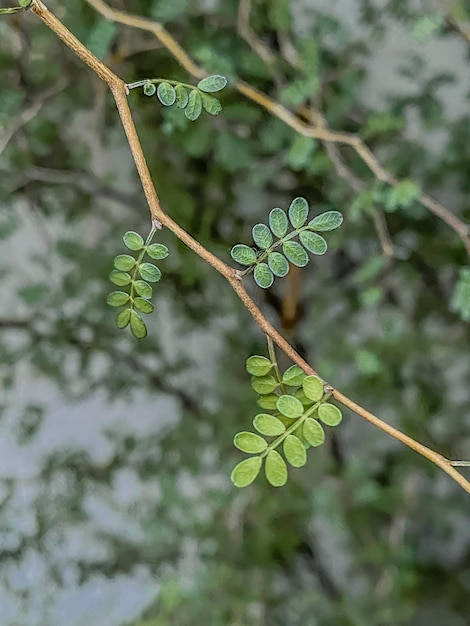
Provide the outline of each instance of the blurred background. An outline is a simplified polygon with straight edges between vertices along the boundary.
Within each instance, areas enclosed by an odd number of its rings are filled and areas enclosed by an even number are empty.
[[[121,237],[126,230],[148,233],[148,212],[113,101],[103,84],[31,13],[0,18],[0,626],[382,626],[389,625],[464,626],[470,623],[470,533],[468,496],[434,466],[350,412],[324,445],[310,452],[306,467],[292,471],[286,488],[275,490],[262,478],[245,490],[236,490],[229,481],[230,470],[243,457],[231,444],[234,433],[249,428],[258,406],[244,367],[247,356],[267,353],[264,338],[225,281],[165,230],[156,237],[171,249],[154,297],[157,312],[148,317],[149,337],[141,342],[114,327],[114,312],[105,305],[113,256],[125,252]],[[346,224],[329,236],[330,252],[261,293],[247,277],[248,289],[267,316],[326,379],[384,419],[450,458],[470,458],[470,285],[464,283],[468,257],[460,237],[417,201],[421,187],[469,223],[470,113],[470,8],[467,1],[329,0],[109,0],[113,7],[161,22],[202,69],[227,76],[230,85],[221,93],[223,112],[215,119],[204,113],[195,123],[136,89],[128,97],[156,186],[166,211],[210,250],[227,262],[232,244],[251,241],[251,227],[277,205],[286,209],[294,196],[306,196],[315,212],[331,207],[343,212]],[[83,42],[127,82],[156,76],[196,83],[151,33],[108,22],[85,0],[46,3]],[[379,161],[403,183],[394,189],[378,181],[351,148],[326,146],[300,135],[231,87],[237,77],[263,91],[307,122],[319,109],[331,128],[360,134]],[[342,160],[349,169],[345,179],[337,174]]]

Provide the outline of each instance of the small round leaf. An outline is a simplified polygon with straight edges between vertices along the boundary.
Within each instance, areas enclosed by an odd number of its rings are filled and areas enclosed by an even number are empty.
[[[294,435],[288,435],[284,441],[283,446],[284,455],[289,463],[294,467],[301,467],[306,464],[307,457],[306,450],[302,442]]]
[[[165,106],[170,106],[174,104],[176,100],[176,92],[174,87],[169,83],[165,82],[161,82],[158,86],[157,92],[157,96],[161,103]]]
[[[332,404],[328,403],[325,403],[320,405],[318,409],[318,415],[321,421],[325,424],[329,426],[337,426],[342,420],[342,414],[339,408]]]
[[[318,255],[322,255],[326,253],[327,249],[327,243],[324,238],[316,233],[306,230],[299,233],[299,240],[308,251],[314,254]]]
[[[231,482],[237,487],[242,488],[247,486],[255,480],[261,468],[262,460],[260,457],[253,457],[241,461],[233,470],[231,474]]]
[[[137,280],[134,284],[134,288],[137,294],[143,298],[144,298],[148,299],[152,297],[153,290],[151,286],[146,282],[142,280]]]
[[[273,487],[280,487],[286,484],[287,480],[287,468],[286,464],[279,453],[275,450],[271,450],[266,457],[265,466],[265,474],[268,481]]]
[[[304,407],[308,407],[313,406],[311,405],[315,403],[311,399],[306,396],[302,388],[298,388],[293,395],[298,399],[301,401],[304,406]]]
[[[254,376],[264,376],[270,371],[273,366],[270,360],[263,356],[254,355],[249,357],[246,362],[246,368],[247,372]]]
[[[112,270],[109,276],[109,277],[111,281],[115,284],[119,286],[125,286],[129,284],[130,284],[131,280],[132,280],[130,275],[126,272],[122,272],[117,270]]]
[[[325,434],[322,427],[317,420],[311,418],[307,418],[303,425],[303,435],[305,439],[310,445],[315,447],[323,444],[325,440]]]
[[[273,284],[274,278],[273,274],[269,267],[266,263],[259,263],[254,270],[254,279],[258,286],[262,288],[269,288]]]
[[[149,83],[145,83],[143,87],[143,91],[146,96],[153,96],[156,92],[156,88],[155,84],[148,82]]]
[[[272,410],[277,409],[277,400],[279,396],[273,393],[274,394],[261,395],[258,399],[257,404],[262,408],[266,410]]]
[[[235,435],[233,442],[235,446],[240,450],[247,453],[254,454],[260,453],[267,449],[268,444],[265,439],[258,435],[254,433],[248,432],[240,432]]]
[[[251,265],[256,262],[256,254],[254,250],[248,246],[243,244],[238,244],[231,248],[231,255],[233,259],[237,262],[242,265],[247,266]]]
[[[256,430],[262,434],[268,436],[278,436],[284,433],[286,429],[285,425],[276,417],[272,415],[264,413],[259,413],[261,414],[256,415],[253,421],[253,425]]]
[[[129,324],[131,315],[131,310],[132,309],[128,308],[122,311],[117,315],[116,320],[117,327],[121,329],[125,328],[125,327]]]
[[[152,303],[145,299],[140,297],[136,297],[133,302],[136,309],[137,309],[143,313],[148,314],[153,312],[154,311],[154,307]]]
[[[305,198],[297,197],[291,203],[288,210],[289,218],[293,228],[297,229],[303,226],[306,222],[309,210],[309,206]]]
[[[285,371],[282,377],[282,382],[290,386],[294,386],[294,387],[302,385],[302,383],[306,376],[305,372],[297,365],[292,365]]]
[[[150,263],[142,263],[139,267],[139,273],[142,279],[146,281],[152,282],[156,282],[160,280],[161,276],[161,272],[158,267]]]
[[[216,98],[205,93],[201,93],[202,101],[202,105],[206,112],[213,116],[217,115],[221,112],[222,108],[220,101]]]
[[[134,266],[136,262],[135,258],[126,254],[122,254],[124,255],[119,255],[115,257],[114,262],[114,267],[119,270],[123,271],[127,271],[131,270]]]
[[[199,82],[197,86],[200,90],[204,92],[211,93],[217,92],[221,90],[225,87],[227,83],[227,79],[223,76],[219,75],[212,75],[203,79]]]
[[[290,262],[299,267],[303,267],[307,264],[309,259],[307,253],[303,247],[297,242],[293,241],[287,241],[283,243],[282,249],[285,255]]]
[[[279,277],[285,277],[289,271],[289,264],[286,258],[281,253],[273,252],[268,255],[268,264],[273,274]]]
[[[146,251],[147,253],[152,259],[159,260],[166,258],[170,254],[168,249],[164,244],[155,243],[147,246]]]
[[[177,107],[183,109],[187,106],[188,102],[188,93],[186,89],[183,85],[179,84],[175,86],[176,99],[176,103]]]
[[[281,395],[277,401],[277,410],[285,416],[291,419],[295,419],[301,416],[304,412],[304,408],[302,404],[298,399],[293,396],[289,395]]]
[[[259,223],[255,225],[252,229],[252,233],[253,239],[255,243],[259,248],[263,249],[267,249],[272,244],[273,238],[271,232],[268,227],[264,224]]]
[[[189,95],[188,99],[188,103],[185,109],[185,115],[189,120],[194,121],[200,116],[202,109],[202,100],[200,92],[196,90],[192,90]]]
[[[275,208],[270,211],[269,217],[269,223],[271,230],[276,237],[280,238],[284,237],[287,232],[288,226],[288,221],[286,213],[280,208]]]
[[[147,329],[145,324],[139,314],[132,310],[130,320],[130,325],[132,334],[137,338],[145,338],[147,334]]]
[[[324,393],[323,384],[319,377],[315,376],[308,376],[303,380],[302,387],[304,392],[307,398],[317,403],[322,398]]]
[[[123,235],[123,240],[126,247],[133,251],[140,250],[144,245],[144,241],[142,237],[137,233],[133,231],[128,231]]]
[[[328,211],[319,215],[309,222],[308,227],[313,230],[320,231],[329,231],[333,230],[337,228],[341,225],[343,221],[343,217],[341,213],[337,211]]]
[[[130,299],[130,297],[128,293],[120,291],[113,291],[108,295],[107,300],[107,304],[114,307],[124,306]]]
[[[271,394],[277,387],[278,383],[276,379],[273,376],[269,375],[262,377],[253,377],[251,380],[251,385],[255,392],[261,395]]]

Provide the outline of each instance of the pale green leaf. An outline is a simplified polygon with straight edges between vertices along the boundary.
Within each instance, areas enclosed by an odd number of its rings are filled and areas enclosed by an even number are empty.
[[[256,254],[254,250],[248,246],[243,244],[238,244],[233,246],[231,250],[231,255],[233,259],[237,262],[242,265],[247,266],[251,265],[256,262]]]
[[[189,95],[188,99],[188,103],[185,109],[185,115],[189,120],[194,121],[200,116],[202,109],[202,98],[200,92],[196,90],[192,90]]]
[[[264,224],[259,223],[255,225],[252,229],[252,233],[253,239],[256,245],[260,248],[265,249],[269,248],[273,240],[271,232],[268,227]]]
[[[291,203],[288,210],[289,218],[293,228],[297,229],[303,226],[306,222],[309,210],[309,206],[305,198],[297,197]]]
[[[227,80],[224,76],[218,75],[212,75],[203,79],[198,83],[197,88],[204,92],[211,93],[221,91],[227,84]]]
[[[253,425],[256,430],[262,434],[268,436],[278,436],[285,432],[286,428],[284,424],[276,417],[272,415],[264,413],[259,413],[261,414],[256,415],[253,421]]]
[[[337,426],[342,420],[342,414],[339,408],[332,404],[328,403],[324,403],[319,406],[318,411],[318,415],[320,420],[325,424],[329,426]]]
[[[325,440],[325,435],[324,431],[322,427],[317,420],[311,418],[307,418],[303,425],[303,435],[305,439],[310,445],[315,447],[323,444]]]
[[[129,284],[132,280],[130,274],[116,270],[112,270],[109,276],[110,280],[115,284],[119,286],[125,286]]]
[[[133,231],[127,231],[123,237],[123,241],[127,248],[134,251],[139,250],[144,246],[144,241],[142,237],[137,233]]]
[[[144,84],[143,89],[144,94],[148,96],[153,96],[156,92],[156,88],[155,84],[151,83],[152,82],[148,82]]]
[[[119,270],[123,271],[127,271],[131,270],[134,266],[136,262],[135,258],[129,255],[123,254],[124,255],[119,255],[115,257],[114,262],[114,267]]]
[[[268,445],[265,439],[258,435],[254,433],[248,432],[240,432],[235,435],[233,442],[235,446],[240,450],[247,453],[251,454],[255,454],[263,452],[267,447]]]
[[[269,215],[269,223],[271,230],[276,237],[281,238],[285,236],[287,232],[288,226],[288,221],[286,213],[280,208],[273,208]]]
[[[138,313],[133,310],[131,310],[130,325],[132,334],[137,338],[145,338],[147,334],[147,330],[146,326],[144,322]]]
[[[305,465],[307,459],[306,450],[302,442],[294,435],[288,435],[284,441],[283,446],[283,451],[286,458],[289,463],[294,467],[300,467]]]
[[[240,488],[246,487],[254,481],[259,473],[262,465],[262,459],[259,457],[253,457],[241,461],[233,470],[231,474],[231,480],[234,485]]]
[[[161,103],[165,106],[170,106],[174,104],[176,100],[176,92],[174,87],[169,83],[165,82],[161,82],[158,86],[157,91],[157,96]]]
[[[262,408],[266,410],[272,410],[277,409],[277,400],[279,396],[276,394],[267,394],[265,395],[261,395],[258,399],[257,404]]]
[[[117,327],[121,329],[125,328],[129,324],[131,316],[131,310],[132,309],[128,308],[122,311],[117,315],[116,319],[116,323]]]
[[[308,376],[303,380],[302,387],[305,394],[309,399],[315,402],[320,401],[324,393],[323,384],[319,377],[311,375],[312,376]]]
[[[285,416],[291,419],[295,419],[301,416],[304,412],[304,408],[302,404],[298,399],[293,396],[289,395],[281,395],[277,401],[277,410]]]
[[[251,380],[251,385],[255,392],[260,395],[264,395],[272,393],[277,387],[278,383],[276,379],[270,375],[260,377],[253,377]]]
[[[152,297],[153,290],[151,286],[146,282],[142,280],[137,280],[134,284],[134,288],[137,294],[142,297],[148,299]]]
[[[292,365],[285,371],[282,377],[282,382],[290,386],[294,386],[294,387],[302,385],[302,383],[306,376],[305,372],[297,365]]]
[[[309,259],[307,253],[303,247],[297,242],[293,241],[285,241],[282,246],[283,252],[289,261],[295,265],[299,267],[303,267],[307,264]]]
[[[327,211],[317,216],[309,222],[308,227],[309,229],[317,231],[329,231],[333,230],[337,228],[341,225],[343,221],[343,217],[341,213],[337,211]]]
[[[136,309],[137,309],[143,313],[148,314],[153,312],[154,308],[153,304],[146,299],[140,297],[136,297],[135,299],[134,297],[133,303]]]
[[[183,109],[187,106],[188,102],[188,94],[187,90],[183,85],[179,84],[175,86],[176,100],[176,106],[179,108]]]
[[[152,259],[159,260],[166,258],[170,254],[168,249],[164,244],[155,243],[147,246],[146,251],[147,253]]]
[[[142,263],[138,269],[140,275],[143,280],[150,282],[156,282],[160,280],[161,276],[161,272],[158,267],[153,264],[149,263]]]
[[[220,101],[216,98],[205,93],[201,93],[202,101],[202,105],[206,112],[213,116],[217,115],[221,112],[222,108]]]
[[[286,464],[279,453],[275,450],[271,450],[266,457],[265,464],[265,474],[268,481],[273,487],[280,487],[286,484],[287,480],[287,468]]]
[[[107,297],[107,304],[114,307],[124,306],[130,299],[130,297],[128,293],[120,291],[112,291]]]
[[[324,254],[327,250],[327,243],[324,238],[316,233],[306,230],[299,233],[299,237],[300,241],[307,250],[312,253],[318,255]]]
[[[274,280],[273,274],[269,267],[266,263],[259,263],[254,270],[254,279],[257,284],[262,288],[269,288],[272,284]]]
[[[246,368],[247,372],[254,376],[265,376],[272,369],[273,365],[269,359],[263,356],[253,355],[248,358],[246,362]]]
[[[281,277],[286,276],[289,271],[289,264],[286,258],[281,253],[273,252],[268,255],[267,261],[270,268],[274,275]]]

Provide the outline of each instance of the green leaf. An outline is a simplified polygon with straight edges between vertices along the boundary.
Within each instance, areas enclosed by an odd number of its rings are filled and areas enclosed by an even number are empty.
[[[175,86],[176,100],[176,106],[179,108],[183,109],[187,106],[188,102],[188,94],[187,90],[183,85],[179,84]]]
[[[115,257],[114,262],[114,267],[119,270],[123,271],[127,271],[131,270],[134,266],[136,262],[135,258],[126,254],[122,254],[124,255],[119,255]]]
[[[293,228],[297,229],[303,226],[306,222],[309,210],[309,206],[305,198],[297,197],[291,203],[288,210],[289,218]]]
[[[327,211],[317,216],[309,222],[308,227],[309,229],[319,231],[329,231],[333,230],[337,228],[341,225],[343,221],[343,217],[341,213],[337,211]]]
[[[288,226],[288,221],[286,213],[280,208],[273,208],[269,215],[269,223],[271,230],[276,237],[281,238],[285,236],[287,232]]]
[[[324,391],[323,384],[319,377],[311,375],[312,376],[308,376],[303,380],[302,387],[305,394],[309,399],[315,402],[319,401],[323,397]]]
[[[285,371],[282,377],[282,382],[289,386],[294,386],[294,387],[302,385],[303,381],[306,377],[305,372],[297,365],[292,365]]]
[[[253,376],[265,376],[272,369],[273,365],[269,359],[263,356],[253,355],[248,358],[246,362],[246,368],[247,372]]]
[[[235,435],[233,442],[236,447],[240,450],[247,453],[254,454],[260,453],[267,449],[268,444],[265,439],[258,435],[254,433],[248,432],[240,432]]]
[[[262,395],[258,398],[257,403],[260,407],[266,410],[272,410],[277,409],[277,401],[279,396],[273,393],[273,394]]]
[[[304,412],[304,408],[302,404],[298,399],[293,396],[289,395],[281,395],[277,401],[277,410],[285,416],[291,419],[295,419],[301,416]]]
[[[307,253],[303,247],[297,242],[293,241],[287,241],[283,243],[282,249],[285,255],[290,262],[299,267],[303,267],[307,264],[309,259]]]
[[[112,291],[107,297],[107,304],[114,307],[124,306],[130,299],[130,297],[128,293],[120,291]]]
[[[267,259],[269,267],[275,276],[282,277],[286,276],[289,271],[289,264],[286,258],[281,253],[273,252],[269,254]]]
[[[147,253],[152,259],[159,260],[166,258],[170,254],[168,249],[164,244],[155,243],[147,246],[146,251]]]
[[[273,487],[280,487],[286,484],[287,480],[287,466],[279,453],[275,450],[271,450],[266,457],[265,466],[265,474],[268,481]]]
[[[156,92],[156,87],[154,83],[148,82],[149,83],[145,83],[143,87],[143,91],[146,96],[153,96]]]
[[[302,402],[303,405],[309,407],[315,402],[306,396],[303,390],[303,388],[298,388],[293,395]]]
[[[284,433],[286,429],[285,425],[275,416],[264,413],[259,413],[261,414],[256,415],[253,421],[253,425],[256,430],[262,434],[269,436],[278,436]]]
[[[131,316],[131,310],[132,309],[128,308],[122,311],[117,315],[116,320],[117,327],[121,329],[125,328],[129,324]]]
[[[267,249],[271,245],[273,240],[271,232],[268,227],[264,224],[259,223],[255,225],[252,229],[252,233],[253,239],[255,243],[259,248],[263,249]]]
[[[132,334],[137,338],[145,338],[147,335],[147,330],[146,326],[144,322],[138,313],[133,310],[131,310],[130,325]]]
[[[127,231],[123,237],[123,241],[127,248],[134,251],[142,249],[144,245],[144,241],[142,237],[137,233],[133,231]]]
[[[161,272],[158,267],[153,264],[149,263],[142,263],[138,269],[140,275],[143,280],[150,282],[156,282],[160,280],[161,276]]]
[[[328,403],[324,403],[319,406],[318,411],[318,415],[320,420],[325,424],[329,426],[337,426],[342,420],[342,414],[339,408],[332,404]]]
[[[130,274],[116,270],[112,270],[109,276],[110,280],[115,284],[119,286],[125,286],[129,284],[132,280]]]
[[[324,254],[327,250],[327,243],[324,238],[316,233],[305,230],[299,233],[299,238],[301,242],[306,249],[312,253],[318,255]]]
[[[213,116],[217,115],[221,112],[222,108],[220,101],[216,98],[207,94],[203,93],[201,94],[202,100],[202,105],[206,112]]]
[[[211,75],[201,80],[197,85],[198,89],[204,92],[211,93],[217,92],[223,89],[227,84],[227,80],[224,76],[218,75]]]
[[[231,255],[233,259],[237,262],[242,265],[247,266],[251,265],[256,262],[257,257],[255,251],[247,245],[242,244],[238,244],[233,246],[231,250]]]
[[[188,103],[185,109],[185,115],[189,120],[194,121],[200,116],[202,109],[202,98],[200,92],[196,90],[192,90],[189,95],[188,99]]]
[[[154,307],[152,303],[145,299],[140,297],[136,297],[133,301],[134,306],[140,311],[146,314],[152,313],[154,311]]]
[[[325,440],[325,435],[324,431],[322,427],[317,420],[311,418],[307,418],[303,425],[303,435],[305,439],[310,445],[315,447],[323,444]]]
[[[288,435],[284,441],[283,446],[284,455],[289,463],[294,467],[301,467],[306,464],[307,457],[306,450],[302,442],[294,435]]]
[[[257,284],[262,288],[269,288],[273,284],[274,278],[273,274],[269,267],[266,263],[259,263],[254,270],[254,279]]]
[[[389,211],[394,211],[401,207],[407,207],[421,195],[421,189],[418,184],[410,180],[405,180],[387,190],[386,197],[385,208]]]
[[[153,290],[151,286],[146,282],[142,280],[137,280],[134,284],[134,288],[137,294],[142,297],[148,299],[152,297]]]
[[[231,482],[237,487],[242,488],[248,486],[255,480],[258,475],[262,465],[262,459],[259,457],[254,457],[243,460],[235,466],[231,474]]]
[[[174,104],[176,100],[176,92],[174,87],[169,83],[165,82],[161,82],[158,86],[157,91],[157,96],[161,103],[165,106],[170,106]]]
[[[260,377],[253,377],[251,380],[251,385],[255,392],[260,395],[264,395],[272,393],[276,389],[278,385],[278,381],[271,375]]]

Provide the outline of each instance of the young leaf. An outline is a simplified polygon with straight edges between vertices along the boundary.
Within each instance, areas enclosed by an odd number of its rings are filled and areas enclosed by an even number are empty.
[[[158,267],[150,263],[142,263],[138,269],[140,275],[143,280],[151,282],[156,282],[160,280],[161,276],[161,272]]]
[[[260,407],[266,410],[273,410],[277,409],[277,401],[279,396],[275,393],[271,394],[262,395],[259,397],[257,402]]]
[[[114,307],[124,306],[130,299],[130,297],[128,293],[120,291],[112,291],[107,297],[107,304]]]
[[[161,103],[165,106],[170,106],[174,104],[176,100],[176,92],[174,87],[169,83],[165,82],[161,82],[158,86],[157,91],[157,96]]]
[[[237,464],[231,474],[231,482],[237,487],[242,488],[247,486],[255,480],[262,466],[262,459],[259,457],[253,457],[244,460]]]
[[[281,253],[273,252],[268,255],[268,264],[273,274],[279,277],[285,277],[289,271],[289,264],[286,258]]]
[[[273,240],[272,235],[268,227],[264,224],[259,223],[255,225],[252,229],[253,240],[258,247],[262,249],[267,249],[271,245]]]
[[[309,229],[319,231],[329,231],[333,230],[337,228],[341,225],[343,221],[343,217],[341,213],[337,211],[328,211],[317,216],[309,222],[308,227]]]
[[[285,255],[290,262],[299,267],[303,267],[307,264],[309,259],[307,253],[303,247],[297,242],[293,241],[287,241],[283,243],[282,249]]]
[[[150,299],[152,296],[153,290],[151,286],[146,282],[142,280],[137,280],[134,284],[134,288],[137,294],[143,298]]]
[[[227,79],[223,76],[219,75],[212,75],[205,78],[200,81],[197,86],[201,91],[208,93],[213,93],[217,92],[221,90],[225,87],[227,83]]]
[[[286,213],[280,208],[275,208],[270,211],[269,217],[269,223],[271,230],[276,237],[281,238],[285,236],[287,232],[288,226],[288,221]]]
[[[303,388],[300,388],[295,391],[294,396],[295,397],[301,401],[304,407],[310,407],[315,402],[306,396],[303,390]]]
[[[308,204],[305,198],[297,197],[291,203],[288,210],[289,218],[293,228],[297,229],[303,226],[306,222],[309,210]]]
[[[175,86],[176,100],[176,106],[179,108],[183,109],[187,106],[188,102],[188,93],[186,89],[183,85],[179,84]]]
[[[131,315],[131,310],[132,309],[128,308],[122,311],[117,315],[116,320],[117,327],[121,329],[125,328],[125,327],[129,324]]]
[[[233,442],[235,446],[240,450],[247,453],[252,454],[262,453],[266,449],[268,445],[265,439],[258,435],[254,433],[248,432],[240,432],[235,435]]]
[[[287,480],[287,466],[279,453],[275,450],[271,450],[266,457],[265,466],[265,474],[268,481],[273,487],[280,487],[286,484]]]
[[[123,241],[127,248],[134,251],[141,250],[144,245],[144,241],[142,237],[137,233],[133,231],[127,231],[123,237]]]
[[[148,82],[149,83],[145,83],[143,87],[143,91],[146,96],[153,96],[156,92],[156,87],[154,83]]]
[[[139,314],[132,310],[130,316],[130,325],[132,334],[137,338],[145,338],[147,334],[147,329],[145,324]]]
[[[303,435],[305,439],[310,445],[315,447],[323,444],[325,440],[325,435],[322,427],[319,422],[312,418],[307,418],[303,425]]]
[[[129,255],[123,254],[124,255],[119,255],[115,257],[114,262],[114,267],[119,270],[124,271],[128,271],[132,269],[137,261],[133,257]]]
[[[256,254],[254,250],[248,246],[243,244],[238,244],[231,248],[231,255],[233,259],[237,262],[242,265],[247,266],[251,265],[256,262]]]
[[[153,312],[154,311],[154,307],[152,303],[145,299],[140,297],[136,297],[133,301],[135,308],[142,312],[143,313],[148,314]]]
[[[296,387],[302,385],[303,381],[306,377],[305,372],[297,365],[292,365],[285,371],[282,378],[282,382],[289,386],[293,386]]]
[[[216,98],[205,93],[201,93],[202,101],[202,105],[206,112],[213,116],[217,115],[221,112],[222,108],[220,101]]]
[[[251,385],[255,392],[261,395],[271,394],[277,387],[278,383],[276,379],[270,375],[260,377],[253,377],[251,380]]]
[[[146,251],[147,253],[152,259],[159,260],[166,258],[170,254],[168,249],[164,244],[155,243],[147,246]]]
[[[247,372],[254,376],[265,376],[270,371],[273,366],[270,360],[262,356],[255,355],[249,357],[246,362],[246,368]]]
[[[342,420],[342,414],[339,408],[332,404],[328,403],[324,403],[319,406],[318,411],[318,415],[321,421],[325,424],[329,426],[337,426]]]
[[[324,393],[323,384],[319,377],[315,376],[307,376],[302,383],[302,388],[307,398],[317,403],[322,398]]]
[[[269,267],[266,263],[259,263],[254,270],[254,279],[257,284],[262,288],[269,288],[273,284],[274,278],[273,274]]]
[[[308,251],[314,254],[319,255],[325,254],[327,250],[327,243],[324,238],[316,233],[305,230],[300,232],[299,235],[300,242],[303,244]]]
[[[112,270],[109,276],[110,280],[115,284],[119,286],[125,286],[129,284],[132,280],[130,274],[116,270]]]
[[[253,421],[253,425],[256,430],[262,434],[268,436],[278,436],[284,433],[286,429],[285,425],[276,417],[272,415],[264,413],[259,413],[261,414],[256,415]]]
[[[202,109],[202,100],[200,92],[195,89],[190,92],[188,99],[188,103],[185,109],[185,115],[189,120],[194,121],[200,116]]]
[[[306,464],[307,457],[306,450],[302,442],[294,435],[288,435],[284,441],[283,446],[284,454],[288,462],[294,467],[300,467]]]
[[[281,395],[277,401],[277,410],[285,416],[291,419],[295,419],[301,416],[304,412],[304,408],[302,404],[298,399],[293,396],[289,395]]]

